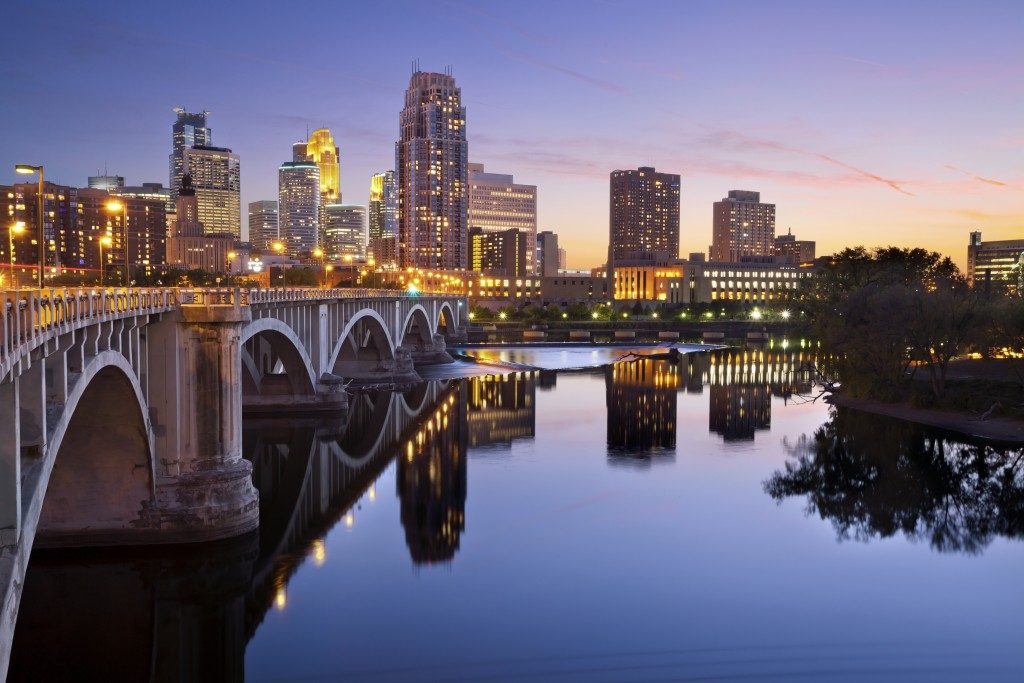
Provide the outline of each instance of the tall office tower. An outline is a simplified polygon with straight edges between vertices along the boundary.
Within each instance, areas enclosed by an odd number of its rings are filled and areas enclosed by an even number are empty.
[[[309,161],[308,152],[308,141],[299,141],[292,144],[292,161],[296,162]]]
[[[772,256],[774,249],[776,208],[774,204],[760,203],[760,192],[751,191],[731,190],[723,200],[714,203],[713,218],[713,241],[711,247],[710,260],[722,262],[739,262],[743,256]]]
[[[198,203],[199,217],[208,232],[233,234],[237,240],[242,238],[240,187],[240,164],[238,155],[226,148],[206,146],[195,146],[185,150],[185,169],[191,176]]]
[[[1020,292],[1024,284],[1021,267],[1024,263],[1024,239],[1010,240],[982,241],[982,232],[973,230],[970,234],[968,249],[967,278],[973,285],[990,286],[993,281],[1001,285],[1007,286],[1012,292]]]
[[[209,112],[190,113],[181,108],[175,108],[176,120],[172,126],[172,151],[169,157],[170,172],[169,177],[170,197],[169,212],[173,212],[181,183],[181,178],[185,172],[185,150],[190,147],[197,146],[206,146],[212,144],[212,130],[208,126],[207,119]]]
[[[536,273],[545,277],[556,276],[561,265],[559,256],[558,235],[551,231],[542,231],[537,234],[536,261]]]
[[[461,102],[461,93],[452,75],[418,71],[411,76],[400,118],[400,138],[396,145],[396,170],[398,177],[399,262],[401,266],[447,269],[464,269],[468,266],[467,221],[468,195],[468,144],[466,136],[466,111]]]
[[[527,235],[515,228],[497,232],[488,232],[478,227],[471,227],[469,233],[471,260],[471,270],[490,275],[502,275],[508,277],[521,277],[526,274],[528,243]]]
[[[283,163],[279,168],[279,235],[289,255],[296,256],[308,253],[318,246],[320,227],[320,178],[318,165],[310,161],[293,161]]]
[[[88,177],[88,189],[98,189],[110,191],[114,191],[125,186],[125,182],[124,177],[115,175],[98,175]]]
[[[394,170],[372,175],[368,213],[368,237],[370,254],[377,265],[397,264],[398,201],[396,180]]]
[[[340,152],[328,128],[319,128],[310,134],[307,143],[307,158],[318,165],[320,172],[320,189],[323,206],[341,203],[340,176]]]
[[[267,251],[271,250],[273,243],[279,240],[279,221],[278,200],[261,200],[248,203],[248,219],[249,241],[255,247],[260,250]]]
[[[651,167],[641,167],[636,170],[615,170],[610,175],[610,202],[609,269],[613,269],[615,262],[641,256],[658,255],[663,258],[677,258],[679,249],[680,213],[680,176],[676,174],[660,173]]]
[[[365,256],[366,248],[366,207],[359,205],[335,204],[328,204],[324,210],[324,234],[325,238],[323,247],[326,257],[331,260],[347,259],[360,259]]]
[[[514,228],[520,231],[527,239],[527,256],[526,273],[531,274],[535,272],[534,258],[537,246],[537,187],[533,185],[515,184],[512,174],[485,173],[483,164],[470,164],[469,168],[469,194],[468,225],[470,229],[477,227],[486,232],[499,232]]]
[[[808,263],[814,261],[816,253],[816,245],[815,241],[807,240],[798,240],[789,229],[786,235],[778,235],[774,240],[773,251],[774,255],[784,258],[787,262],[799,265],[803,263]]]

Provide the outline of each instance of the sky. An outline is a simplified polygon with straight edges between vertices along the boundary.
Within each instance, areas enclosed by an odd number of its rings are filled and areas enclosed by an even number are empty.
[[[755,190],[777,206],[777,232],[817,241],[819,255],[854,245],[922,246],[948,254],[963,267],[969,231],[981,230],[986,240],[1024,237],[1024,2],[818,2],[576,1],[264,2],[61,2],[5,0],[0,59],[0,183],[15,182],[14,163],[43,163],[49,180],[82,187],[96,171],[126,176],[126,183],[167,182],[174,106],[209,111],[214,143],[241,155],[242,203],[277,197],[277,168],[308,128],[328,126],[340,148],[343,201],[366,204],[371,174],[392,168],[399,115],[414,59],[428,72],[452,68],[466,107],[470,161],[538,187],[538,226],[558,233],[572,269],[602,264],[607,246],[609,172],[646,165],[682,175],[681,252],[706,251],[711,239],[712,204],[733,189]]]

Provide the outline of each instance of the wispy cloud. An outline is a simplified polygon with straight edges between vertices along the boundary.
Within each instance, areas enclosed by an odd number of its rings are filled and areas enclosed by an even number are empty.
[[[993,179],[981,176],[975,174],[946,163],[945,168],[956,172],[986,184],[1001,187],[1009,187],[1008,183]]]
[[[870,66],[883,69],[889,69],[888,65],[876,61],[855,57],[843,55],[837,55],[836,58],[841,60],[858,64]]]

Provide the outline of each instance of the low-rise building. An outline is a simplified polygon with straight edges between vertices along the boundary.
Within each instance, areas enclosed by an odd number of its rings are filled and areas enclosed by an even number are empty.
[[[967,275],[971,284],[993,282],[1010,284],[1015,290],[1021,287],[1021,267],[1024,254],[1024,239],[1012,240],[982,241],[982,234],[979,230],[970,233],[968,252]]]

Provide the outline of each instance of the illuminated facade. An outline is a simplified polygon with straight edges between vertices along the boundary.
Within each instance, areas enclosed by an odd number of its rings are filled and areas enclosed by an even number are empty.
[[[468,410],[468,441],[470,449],[497,444],[508,448],[515,439],[532,439],[535,435],[536,376],[533,372],[486,376],[473,378],[469,383]]]
[[[664,450],[674,450],[676,443],[677,390],[679,386],[678,367],[664,360],[641,359],[643,360],[615,362],[605,367],[606,406],[607,412],[607,443],[610,454],[638,454]]]
[[[816,256],[816,242],[809,240],[798,240],[789,229],[786,235],[780,235],[774,238],[774,255],[781,257],[789,263],[799,265],[813,262]]]
[[[506,232],[510,229],[516,229],[525,237],[527,250],[524,274],[533,274],[535,270],[535,258],[537,246],[537,186],[515,183],[512,174],[485,173],[484,164],[469,164],[469,190],[468,229],[478,228],[485,233]]]
[[[235,245],[235,236],[229,233],[217,233],[210,231],[201,219],[200,208],[197,194],[191,183],[191,177],[186,173],[179,188],[175,216],[167,242],[167,264],[174,268],[184,270],[200,269],[210,272],[225,272],[229,269],[228,254]]]
[[[398,196],[396,179],[394,171],[373,174],[371,180],[368,214],[368,239],[371,255],[377,265],[397,264],[398,208]]]
[[[91,189],[99,189],[109,191],[116,191],[125,186],[125,180],[123,176],[109,175],[88,176],[87,186]]]
[[[329,204],[340,204],[341,200],[340,179],[340,152],[328,128],[321,128],[313,131],[307,140],[306,159],[313,162],[318,166],[320,173],[320,184],[321,204],[325,207]]]
[[[185,172],[185,149],[196,146],[207,146],[212,144],[212,129],[207,125],[208,111],[196,113],[187,112],[182,108],[174,108],[177,117],[172,127],[172,151],[169,157],[169,181],[170,193],[168,211],[173,211],[181,183],[181,179]]]
[[[472,227],[469,232],[469,238],[471,258],[471,270],[482,274],[521,277],[527,274],[527,256],[529,248],[527,235],[514,228],[498,232],[488,232],[478,227]]]
[[[968,248],[967,277],[972,284],[984,283],[988,281],[1009,284],[1014,291],[1020,291],[1024,250],[1024,239],[1018,240],[982,241],[980,231],[971,232]]]
[[[364,257],[366,250],[366,207],[359,205],[335,204],[328,204],[324,209],[324,237],[323,249],[328,260],[339,260],[348,257],[355,259],[360,259]]]
[[[308,253],[318,246],[320,229],[320,187],[319,168],[315,163],[308,161],[284,162],[279,168],[279,234],[287,253],[293,257]]]
[[[279,230],[279,208],[278,201],[270,200],[262,200],[248,203],[248,241],[257,249],[271,252],[273,243],[280,239]]]
[[[816,272],[814,268],[793,265],[780,258],[765,257],[760,259],[750,258],[738,263],[673,260],[633,260],[616,265],[614,276],[614,298],[620,300],[639,300],[662,301],[678,304],[707,303],[721,301],[741,301],[766,303],[793,299],[798,295],[801,283]]]
[[[411,76],[400,118],[400,137],[396,145],[396,167],[398,187],[399,266],[465,270],[469,265],[467,216],[468,200],[468,144],[466,136],[466,111],[461,102],[461,92],[451,75],[418,71]]]
[[[615,170],[610,175],[610,203],[609,268],[615,268],[621,260],[633,258],[639,255],[655,255],[660,258],[677,258],[679,254],[680,206],[680,175],[661,173],[650,167],[641,167],[636,170]]]
[[[760,202],[760,192],[737,190],[733,190],[722,200],[713,204],[713,240],[710,251],[710,260],[724,262],[738,262],[744,257],[751,256],[760,257],[773,255],[775,242],[775,221],[776,209],[775,205]]]
[[[220,234],[231,234],[237,239],[241,239],[241,224],[240,164],[238,155],[226,148],[203,146],[194,146],[185,150],[185,170],[191,177],[198,204],[199,217],[208,232]]]

